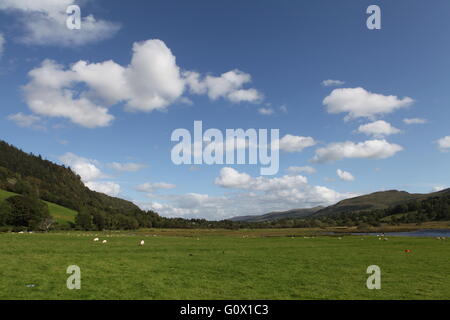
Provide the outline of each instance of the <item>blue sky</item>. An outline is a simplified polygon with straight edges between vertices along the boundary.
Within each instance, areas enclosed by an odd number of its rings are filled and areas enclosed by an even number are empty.
[[[137,1],[52,0],[24,1],[0,0],[0,91],[2,107],[0,111],[0,138],[22,149],[72,167],[90,188],[131,200],[147,209],[153,209],[166,216],[201,217],[211,219],[330,204],[348,197],[380,190],[399,189],[411,192],[430,192],[449,185],[450,173],[448,169],[450,144],[449,117],[450,43],[448,39],[450,3],[444,0],[434,1],[353,1]],[[260,176],[260,165],[174,165],[171,160],[171,134],[174,129],[185,128],[192,131],[194,120],[202,120],[204,128],[231,129],[280,129],[280,170],[276,176]],[[65,8],[74,4],[81,6],[81,30],[68,30],[65,25]],[[381,7],[382,30],[368,30],[366,8],[374,3]]]

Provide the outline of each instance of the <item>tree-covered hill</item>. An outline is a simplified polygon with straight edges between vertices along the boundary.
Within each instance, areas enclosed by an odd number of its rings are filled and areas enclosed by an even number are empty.
[[[69,168],[55,164],[38,156],[26,153],[3,141],[0,141],[0,188],[5,190],[22,194],[34,194],[40,199],[52,202],[78,211],[82,206],[88,206],[110,212],[129,213],[140,210],[137,206],[131,202],[109,196],[89,190],[82,182],[80,176],[77,175]]]
[[[87,216],[85,228],[97,228],[96,223],[101,224],[101,228],[131,228],[152,226],[153,222],[161,218],[156,213],[143,211],[132,202],[102,194],[91,190],[84,185],[80,177],[68,167],[58,165],[33,154],[29,154],[3,141],[0,141],[0,189],[19,194],[36,198],[56,204],[76,211]]]

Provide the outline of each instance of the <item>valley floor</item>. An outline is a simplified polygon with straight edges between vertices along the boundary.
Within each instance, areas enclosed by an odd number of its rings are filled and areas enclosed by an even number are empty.
[[[450,240],[439,240],[431,238],[390,237],[386,242],[370,236],[344,236],[340,237],[310,236],[314,231],[301,229],[245,230],[234,231],[222,230],[160,230],[153,229],[134,232],[77,232],[38,234],[0,234],[0,299],[450,299],[450,265],[448,261],[450,250]],[[381,269],[381,290],[370,290],[365,286],[368,275],[365,270],[371,265],[378,265]],[[81,270],[81,290],[67,290],[66,282],[69,275],[66,271],[69,265],[78,265]],[[138,245],[141,240],[145,240],[145,246]],[[96,237],[100,238],[99,242],[92,241]]]

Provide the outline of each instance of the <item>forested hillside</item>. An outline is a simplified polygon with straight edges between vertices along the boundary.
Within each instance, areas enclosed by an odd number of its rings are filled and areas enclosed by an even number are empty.
[[[77,175],[69,168],[55,164],[38,156],[28,154],[5,142],[0,140],[0,188],[8,191],[17,193],[22,195],[47,201],[72,209],[79,212],[77,222],[80,227],[87,228],[133,229],[139,227],[147,227],[160,218],[155,212],[143,212],[134,204],[128,201],[108,196],[88,189]]]
[[[85,187],[80,177],[69,168],[57,165],[41,157],[26,153],[0,140],[0,188],[21,194],[26,194],[35,195],[40,199],[56,203],[63,206],[76,210],[78,210],[84,206],[88,206],[103,210],[110,212],[116,212],[129,213],[140,209],[131,202],[116,198],[92,191]]]

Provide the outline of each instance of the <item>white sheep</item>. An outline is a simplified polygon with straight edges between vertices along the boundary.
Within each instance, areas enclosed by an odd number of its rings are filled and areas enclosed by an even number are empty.
[[[95,242],[99,241],[99,238],[94,238],[93,241]]]
[[[103,240],[102,242],[103,244],[107,243],[107,240]]]
[[[140,241],[140,246],[143,246],[145,243],[145,241],[143,240]]]

